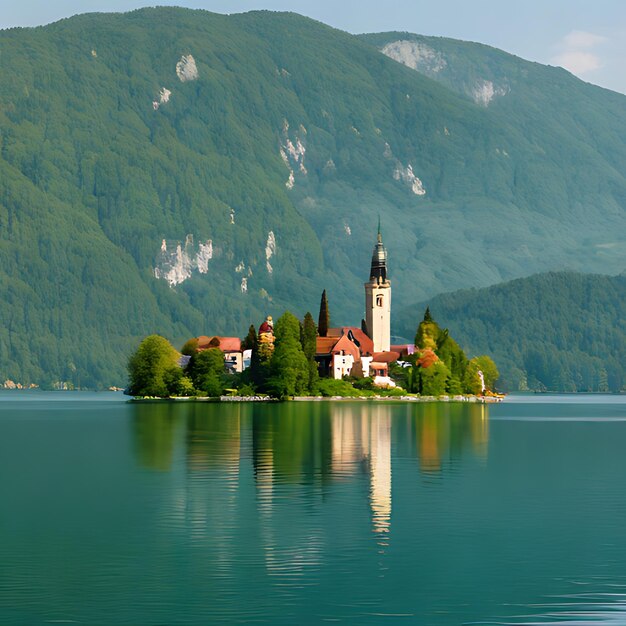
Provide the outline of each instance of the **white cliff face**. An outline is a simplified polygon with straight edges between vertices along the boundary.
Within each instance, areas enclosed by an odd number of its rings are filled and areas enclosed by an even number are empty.
[[[301,137],[307,135],[307,130],[301,124],[298,131],[294,134],[293,139],[290,136],[289,122],[284,119],[281,143],[279,150],[280,155],[284,163],[289,169],[289,177],[285,184],[288,189],[293,189],[295,182],[295,171],[298,171],[305,176],[308,172],[305,166],[305,162],[306,148]]]
[[[194,271],[204,274],[208,273],[209,262],[213,257],[213,244],[211,239],[200,243],[196,249],[192,235],[187,235],[185,243],[173,242],[169,243],[163,238],[154,269],[154,277],[164,280],[172,287],[182,283],[189,279]]]
[[[198,79],[199,75],[194,57],[191,55],[183,55],[176,65],[176,73],[181,82],[193,81]]]
[[[161,105],[168,103],[170,99],[172,92],[168,88],[162,87],[159,92],[158,96],[158,100],[153,101],[153,108],[155,111],[159,109]]]
[[[272,274],[273,268],[270,262],[271,258],[275,255],[276,251],[276,239],[273,231],[269,231],[265,248],[266,266],[268,273]]]
[[[442,54],[425,44],[417,41],[399,40],[386,44],[381,50],[386,56],[415,70],[436,73],[444,69],[448,65]]]
[[[400,164],[395,168],[393,175],[394,180],[398,180],[403,182],[409,186],[414,194],[420,196],[424,196],[426,193],[422,181],[414,174],[411,163],[404,167]]]
[[[422,182],[415,174],[411,164],[409,164],[405,167],[399,160],[395,158],[389,144],[385,142],[385,148],[383,154],[384,157],[389,160],[395,161],[395,168],[393,172],[393,176],[394,180],[402,182],[409,186],[412,192],[413,193],[418,196],[422,196],[426,195],[426,190]]]
[[[199,243],[199,248],[195,260],[197,268],[200,273],[204,274],[208,273],[208,266],[209,262],[213,257],[213,247],[212,240],[208,240],[204,243]]]
[[[486,107],[490,104],[495,97],[501,97],[506,95],[509,91],[508,87],[504,86],[503,87],[495,86],[492,81],[484,80],[478,80],[472,89],[471,94],[472,97],[476,103]]]
[[[154,274],[156,278],[166,280],[171,287],[175,286],[182,283],[186,280],[191,277],[191,260],[179,242],[173,249],[168,250],[164,239],[161,248],[161,252],[157,260],[157,265],[154,269]]]

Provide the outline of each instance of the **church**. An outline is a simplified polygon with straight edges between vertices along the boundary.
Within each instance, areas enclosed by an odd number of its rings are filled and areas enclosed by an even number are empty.
[[[329,328],[325,335],[317,337],[316,356],[320,371],[320,375],[340,379],[346,376],[373,377],[375,384],[382,386],[395,386],[389,375],[389,365],[399,360],[402,356],[413,352],[413,346],[401,345],[391,345],[391,283],[388,277],[387,264],[387,252],[383,243],[379,225],[377,239],[372,256],[369,280],[364,284],[365,294],[365,318],[360,327],[349,327]]]

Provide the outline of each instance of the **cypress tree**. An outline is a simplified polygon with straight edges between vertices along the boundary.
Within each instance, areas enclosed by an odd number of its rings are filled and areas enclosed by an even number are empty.
[[[318,332],[321,337],[325,337],[327,336],[330,323],[330,319],[328,303],[326,294],[326,290],[324,290],[321,297],[320,308],[318,322]]]
[[[308,386],[309,392],[313,391],[316,386],[318,378],[318,368],[315,359],[317,348],[317,330],[311,313],[307,312],[301,327],[301,340],[303,351],[307,359],[309,366],[309,371]]]
[[[242,350],[253,350],[256,346],[257,340],[257,336],[255,326],[251,323],[248,333],[246,337],[242,340],[241,345]]]

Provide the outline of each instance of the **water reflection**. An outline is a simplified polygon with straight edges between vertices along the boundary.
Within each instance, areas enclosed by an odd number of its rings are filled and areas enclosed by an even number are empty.
[[[489,430],[488,425],[488,406],[481,404],[472,404],[468,405],[450,404],[445,405],[425,404],[417,418],[411,421],[411,426],[415,429],[414,436],[420,468],[427,473],[440,472],[446,467],[454,466],[466,456],[486,460],[488,453]]]
[[[488,407],[481,404],[378,404],[317,402],[313,403],[288,403],[279,405],[245,404],[220,405],[195,403],[167,404],[139,404],[134,407],[133,425],[134,445],[137,460],[141,466],[155,470],[172,470],[179,439],[189,484],[182,497],[180,506],[198,529],[205,526],[202,513],[216,497],[216,483],[220,484],[218,505],[227,510],[235,501],[241,471],[251,471],[256,486],[259,520],[269,519],[275,503],[277,485],[294,485],[298,496],[308,503],[327,496],[333,484],[366,479],[372,531],[385,542],[391,530],[392,508],[392,466],[395,448],[402,456],[416,459],[420,470],[426,474],[441,473],[468,458],[486,460],[488,452]],[[213,486],[212,492],[200,489],[192,498],[196,504],[190,504],[190,492],[198,481],[202,486],[208,479]],[[265,545],[275,545],[271,537],[265,537]]]
[[[173,456],[175,427],[181,425],[167,404],[141,404],[135,405],[132,423],[133,447],[139,465],[148,469],[166,471],[171,469]]]

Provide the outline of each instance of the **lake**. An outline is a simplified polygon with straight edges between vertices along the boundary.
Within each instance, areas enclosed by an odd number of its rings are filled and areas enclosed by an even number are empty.
[[[499,405],[317,402],[275,404],[129,403],[117,393],[2,392],[0,400],[0,624],[185,624],[230,623],[315,624],[324,622],[354,624],[626,624],[626,396],[512,396]]]

